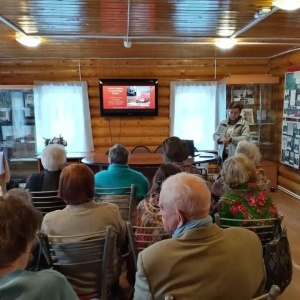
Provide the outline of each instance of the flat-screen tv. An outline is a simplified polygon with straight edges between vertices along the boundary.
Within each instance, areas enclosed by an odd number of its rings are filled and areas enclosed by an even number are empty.
[[[158,112],[158,83],[157,79],[99,79],[100,99],[100,112],[101,116],[157,116]]]

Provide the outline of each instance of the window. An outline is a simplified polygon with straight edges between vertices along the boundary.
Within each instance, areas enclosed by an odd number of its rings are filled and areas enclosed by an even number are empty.
[[[212,136],[215,130],[220,121],[226,117],[226,92],[225,85],[218,85],[218,83],[214,81],[210,82],[193,82],[195,81],[183,82],[180,81],[176,82],[171,82],[171,103],[170,108],[171,130],[171,135],[177,136],[183,139],[189,139],[194,140],[195,147],[199,150],[213,150],[217,148]]]
[[[86,82],[36,82],[34,88],[35,119],[36,121],[36,133],[37,153],[40,153],[44,147],[45,138],[50,138],[62,136],[68,142],[66,149],[67,152],[89,152],[94,150],[91,126],[91,122]]]
[[[41,152],[45,145],[45,138],[50,139],[61,136],[66,140],[68,144],[66,148],[66,152],[87,152],[94,151],[91,127],[91,122],[87,90],[87,86],[85,82],[38,82],[33,86],[0,86],[0,150],[4,151],[7,159],[21,159],[34,158]]]

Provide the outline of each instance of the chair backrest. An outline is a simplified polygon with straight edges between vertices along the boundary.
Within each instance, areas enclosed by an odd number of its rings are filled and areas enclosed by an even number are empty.
[[[145,146],[138,146],[134,147],[131,151],[131,153],[149,153],[151,152],[150,149]]]
[[[131,220],[132,215],[134,199],[135,186],[133,183],[131,186],[127,187],[104,188],[95,187],[95,201],[98,202],[105,202],[112,203],[116,204],[119,208],[121,216],[124,221],[128,221]]]
[[[138,253],[154,243],[171,237],[170,235],[166,233],[163,227],[149,227],[133,226],[131,222],[127,220],[126,224],[128,235],[130,248],[132,252],[135,265],[136,268],[137,266],[137,261]]]
[[[63,209],[66,207],[66,203],[61,199],[58,196],[58,191],[38,191],[40,192],[34,191],[30,191],[28,188],[26,191],[28,194],[29,200],[31,197],[33,206],[38,210],[44,215],[50,212],[57,210]]]
[[[217,225],[223,228],[238,227],[242,227],[250,230],[257,234],[261,241],[263,248],[268,243],[273,240],[274,236],[274,232],[276,224],[278,218],[258,219],[237,219],[223,218],[217,213],[213,216],[215,217],[215,221]],[[282,220],[282,216],[278,219]]]
[[[77,294],[80,289],[80,285],[84,285],[84,289],[87,282],[88,283],[93,295],[97,295],[101,294],[101,299],[107,300],[107,294],[106,277],[108,264],[110,257],[111,236],[112,226],[107,226],[105,231],[96,232],[89,234],[66,236],[56,236],[48,235],[47,249],[43,248],[43,252],[46,252],[46,259],[51,261],[54,270],[56,270],[65,275],[68,280]]]
[[[277,298],[280,294],[281,290],[280,289],[277,285],[272,285],[269,292],[268,293],[253,299],[254,300],[273,300],[277,299]]]

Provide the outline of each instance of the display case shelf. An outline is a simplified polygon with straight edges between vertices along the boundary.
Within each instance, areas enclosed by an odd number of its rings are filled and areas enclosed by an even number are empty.
[[[242,75],[240,76],[231,76],[222,80],[222,83],[226,83],[226,98],[227,106],[232,102],[240,101],[243,105],[243,110],[242,114],[244,119],[248,121],[250,128],[250,133],[251,141],[259,147],[264,159],[276,162],[277,160],[277,147],[273,146],[277,144],[277,136],[276,123],[278,96],[278,87],[279,79],[276,77],[260,75]]]

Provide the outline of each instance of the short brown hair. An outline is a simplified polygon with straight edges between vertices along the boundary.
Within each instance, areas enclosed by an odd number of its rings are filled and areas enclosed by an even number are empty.
[[[8,196],[5,200],[0,200],[0,267],[6,267],[20,257],[24,253],[25,253],[29,243],[33,241],[35,238],[36,231],[40,228],[42,217],[40,213],[28,205],[23,201],[12,196]]]
[[[255,183],[257,179],[256,170],[254,165],[246,155],[242,154],[237,155],[233,156],[224,161],[222,169],[222,176],[224,180],[225,184],[231,188],[237,187],[239,185],[250,182]]]
[[[241,112],[243,108],[243,104],[241,102],[237,101],[233,102],[232,101],[229,105],[229,109],[231,109],[238,108],[240,112]]]
[[[176,165],[172,163],[168,163],[161,165],[159,168],[156,172],[152,180],[152,186],[149,192],[148,191],[148,195],[150,195],[155,192],[159,193],[163,181],[164,181],[169,177],[178,173],[183,172],[183,170],[179,167]]]
[[[62,199],[68,204],[73,205],[77,205],[85,203],[93,200],[94,196],[94,175],[91,169],[87,166],[83,164],[72,164],[64,168],[60,176],[59,183],[59,189],[58,196]]]

